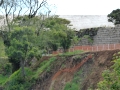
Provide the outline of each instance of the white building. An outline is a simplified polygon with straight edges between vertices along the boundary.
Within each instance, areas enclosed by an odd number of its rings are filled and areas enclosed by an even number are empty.
[[[64,18],[70,20],[72,25],[73,25],[72,28],[76,28],[76,30],[85,29],[86,28],[101,27],[114,27],[114,24],[110,22],[108,22],[108,20],[107,15],[61,15],[58,17]]]

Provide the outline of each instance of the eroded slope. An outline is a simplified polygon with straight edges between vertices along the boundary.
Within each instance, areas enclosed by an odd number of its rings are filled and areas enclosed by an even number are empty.
[[[35,83],[30,89],[30,90],[34,89],[32,90],[77,90],[75,89],[82,90],[88,90],[89,88],[93,89],[93,90],[97,88],[97,84],[102,78],[101,73],[102,75],[103,70],[110,68],[111,65],[113,65],[112,58],[114,53],[119,52],[119,50],[112,50],[108,51],[104,51],[94,52],[89,52],[78,55],[66,56],[57,56],[57,60],[50,65],[50,70],[46,70],[41,74],[39,75],[39,79],[37,79]],[[92,57],[88,58],[89,55],[92,55]],[[83,62],[85,59],[86,61],[83,63]],[[81,64],[82,62],[83,64]],[[87,59],[89,60],[86,60]]]

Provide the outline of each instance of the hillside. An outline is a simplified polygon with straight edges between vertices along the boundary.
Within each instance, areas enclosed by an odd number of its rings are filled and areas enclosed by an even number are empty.
[[[37,79],[35,84],[29,89],[32,90],[86,90],[91,89],[95,90],[97,87],[97,83],[102,80],[102,76],[101,75],[103,71],[103,70],[108,69],[113,65],[112,58],[115,53],[119,52],[119,50],[110,50],[112,51],[107,51],[91,52],[87,52],[82,54],[69,56],[57,56],[57,60],[51,64],[51,65],[47,67],[52,69],[48,70],[50,71],[46,70],[41,74],[39,75],[39,79]],[[84,59],[88,59],[83,65],[82,64]],[[92,55],[92,58],[88,58],[89,55]],[[38,66],[38,63],[37,64]]]
[[[115,57],[119,58],[119,54],[115,54],[119,52],[120,52],[120,50],[107,50],[105,51],[87,52],[79,52],[79,54],[77,53],[70,53],[54,56],[43,56],[39,61],[33,60],[29,63],[33,63],[30,66],[25,68],[26,74],[25,82],[22,78],[19,70],[15,72],[11,75],[8,78],[8,74],[7,76],[3,73],[5,75],[0,76],[0,80],[2,80],[0,83],[0,90],[42,90],[96,90],[97,88],[97,83],[102,80],[103,80],[102,73],[103,71],[107,69],[112,69],[110,68],[113,64],[112,59],[113,61],[113,55],[118,55]]]

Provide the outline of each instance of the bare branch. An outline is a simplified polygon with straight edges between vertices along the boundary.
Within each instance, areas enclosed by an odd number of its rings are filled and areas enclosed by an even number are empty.
[[[3,0],[1,0],[0,5],[0,7],[3,3]]]

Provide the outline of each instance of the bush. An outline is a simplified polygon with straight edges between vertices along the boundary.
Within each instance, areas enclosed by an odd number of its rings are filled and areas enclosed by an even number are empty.
[[[6,75],[10,75],[12,72],[12,64],[10,63],[6,63],[4,66],[4,74]]]
[[[21,77],[21,69],[18,70],[13,73],[6,81],[3,85],[4,89],[5,90],[28,90],[30,86],[31,86],[33,82],[32,83],[31,78],[33,74],[33,73],[29,68],[25,68],[25,72],[26,76],[25,78]]]
[[[65,90],[78,90],[78,88],[79,88],[77,84],[73,83],[67,83],[64,89]]]

